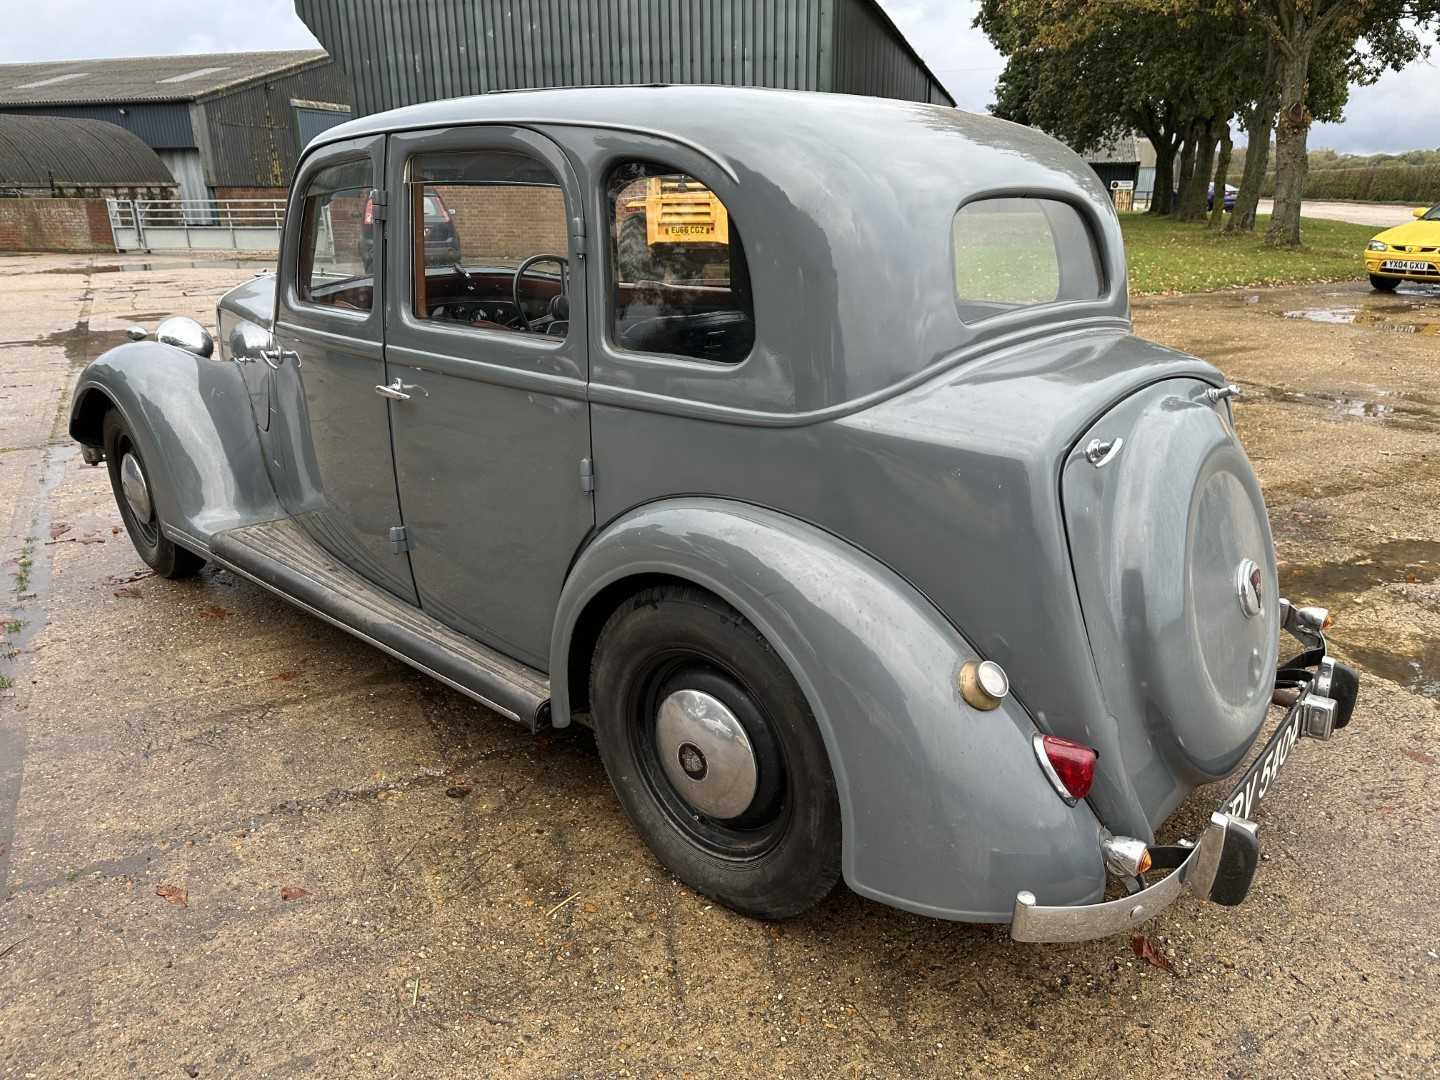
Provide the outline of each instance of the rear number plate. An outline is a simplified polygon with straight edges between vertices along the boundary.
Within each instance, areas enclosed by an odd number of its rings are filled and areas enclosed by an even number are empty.
[[[1225,804],[1221,808],[1224,812],[1252,821],[1252,813],[1268,791],[1301,736],[1301,727],[1304,711],[1299,708],[1292,708],[1285,720],[1273,735]]]
[[[1434,269],[1429,262],[1414,260],[1385,260],[1381,266],[1382,270],[1423,272],[1434,273]]]

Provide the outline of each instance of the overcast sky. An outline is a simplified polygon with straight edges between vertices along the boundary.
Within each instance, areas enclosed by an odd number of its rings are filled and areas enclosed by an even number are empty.
[[[6,0],[5,34],[0,35],[0,61],[12,61],[316,47],[316,41],[294,13],[293,0],[128,0],[120,5],[111,0]],[[1416,64],[1369,87],[1354,87],[1343,125],[1316,125],[1309,145],[1359,153],[1440,148],[1440,55],[1430,62]],[[971,0],[881,0],[884,6],[963,109],[983,110],[993,102],[993,87],[1004,61],[971,24],[977,4]]]

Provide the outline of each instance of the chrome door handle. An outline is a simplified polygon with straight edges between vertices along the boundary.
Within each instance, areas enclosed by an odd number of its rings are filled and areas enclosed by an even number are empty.
[[[414,389],[414,387],[408,387],[397,377],[391,384],[375,385],[375,392],[383,397],[394,400],[409,400],[411,395],[405,392],[406,389]]]
[[[299,354],[293,350],[273,346],[260,349],[259,353],[262,358],[272,370],[278,370],[286,360],[299,364]]]

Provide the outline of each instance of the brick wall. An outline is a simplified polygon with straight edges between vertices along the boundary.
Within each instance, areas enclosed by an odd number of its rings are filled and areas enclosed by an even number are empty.
[[[47,251],[74,252],[115,251],[104,199],[0,198],[0,251]]]
[[[464,259],[469,262],[498,262],[511,266],[536,253],[568,254],[568,234],[563,193],[558,188],[537,186],[447,186],[426,188],[430,192],[437,193],[451,212]]]
[[[280,200],[285,201],[288,197],[288,189],[283,187],[216,187],[214,191],[214,197],[219,200],[240,199]]]

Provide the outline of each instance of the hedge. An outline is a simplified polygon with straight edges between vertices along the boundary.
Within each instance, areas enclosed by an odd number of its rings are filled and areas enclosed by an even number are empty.
[[[1405,202],[1429,206],[1440,204],[1440,165],[1411,166],[1401,165],[1364,168],[1310,169],[1303,194],[1308,199],[1365,201],[1372,202]],[[1274,196],[1275,176],[1268,174],[1262,187],[1262,194],[1267,197]]]

